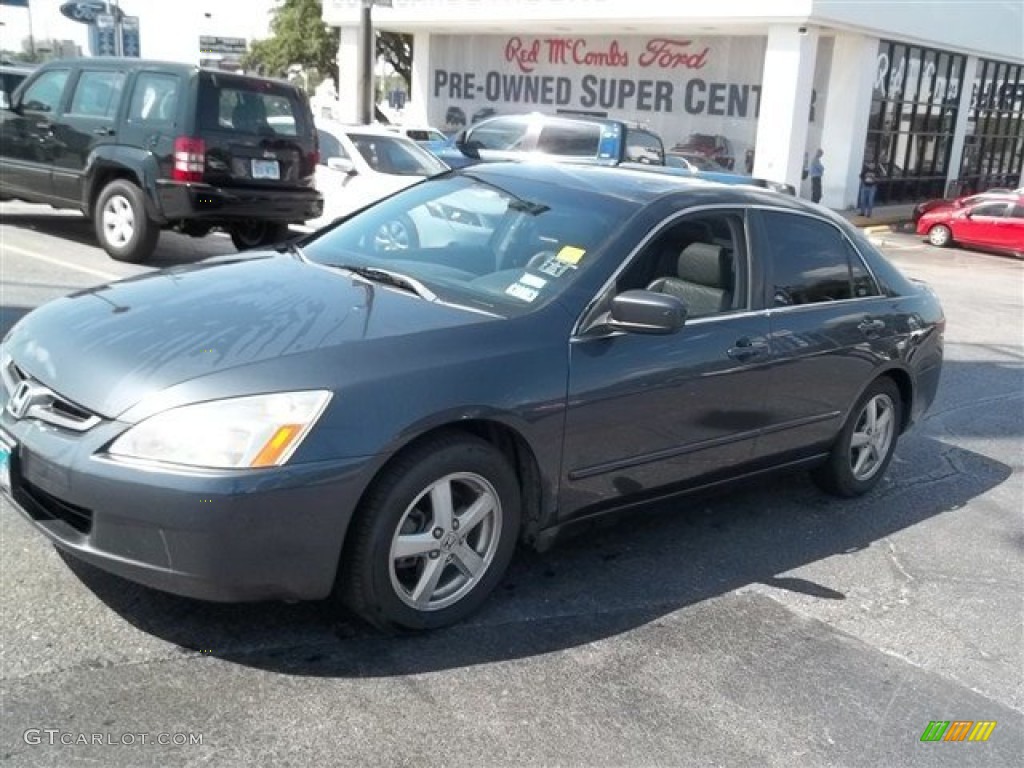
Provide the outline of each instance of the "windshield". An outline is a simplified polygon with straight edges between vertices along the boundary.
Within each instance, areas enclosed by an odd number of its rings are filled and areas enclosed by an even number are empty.
[[[443,301],[510,317],[529,312],[559,296],[593,265],[595,252],[614,226],[628,219],[636,205],[621,199],[568,191],[554,185],[518,179],[517,195],[466,174],[432,178],[382,201],[314,236],[304,247],[306,259],[332,266],[387,270],[415,280]]]
[[[448,167],[434,156],[411,141],[400,137],[363,133],[347,133],[349,137],[362,157],[373,170],[384,174],[404,176],[429,176],[445,171]]]

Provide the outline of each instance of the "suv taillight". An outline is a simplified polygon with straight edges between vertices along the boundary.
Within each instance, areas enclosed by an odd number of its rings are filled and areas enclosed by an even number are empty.
[[[202,181],[205,167],[205,143],[203,139],[187,137],[177,137],[174,143],[174,163],[172,173],[172,179],[176,181],[193,182]]]

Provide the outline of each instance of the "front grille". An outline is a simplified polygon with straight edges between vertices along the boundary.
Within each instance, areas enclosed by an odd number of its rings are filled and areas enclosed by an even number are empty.
[[[0,367],[0,378],[6,391],[8,403],[7,410],[14,415],[11,401],[20,386],[33,387],[35,393],[31,398],[31,403],[24,413],[18,413],[15,418],[31,418],[73,431],[82,432],[89,430],[100,422],[100,417],[96,415],[47,388],[37,382],[5,355]]]
[[[93,519],[93,512],[88,509],[71,504],[60,499],[23,479],[19,484],[22,498],[18,499],[34,519],[55,519],[63,521],[76,530],[83,534],[88,535],[91,531]]]

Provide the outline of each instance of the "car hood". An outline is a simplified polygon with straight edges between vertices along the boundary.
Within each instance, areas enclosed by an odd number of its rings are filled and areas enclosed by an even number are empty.
[[[193,379],[274,359],[293,368],[301,355],[345,348],[371,340],[407,336],[489,321],[489,315],[421,299],[414,295],[366,282],[345,272],[277,253],[217,259],[189,267],[162,271],[82,291],[44,305],[25,316],[11,332],[3,348],[22,371],[82,407],[108,418],[115,418],[147,396]],[[253,392],[260,392],[259,383],[252,383]]]

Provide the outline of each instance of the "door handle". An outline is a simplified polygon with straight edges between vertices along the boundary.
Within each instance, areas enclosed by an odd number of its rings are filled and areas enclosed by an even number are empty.
[[[885,330],[885,324],[883,320],[869,318],[865,318],[857,327],[864,335],[876,335]]]
[[[107,137],[114,136],[116,132],[111,128],[97,128],[92,131],[92,133],[99,136],[103,136]]]
[[[754,340],[745,337],[738,340],[735,345],[727,350],[728,357],[738,361],[745,361],[757,358],[763,356],[767,353],[769,346],[766,342]]]

